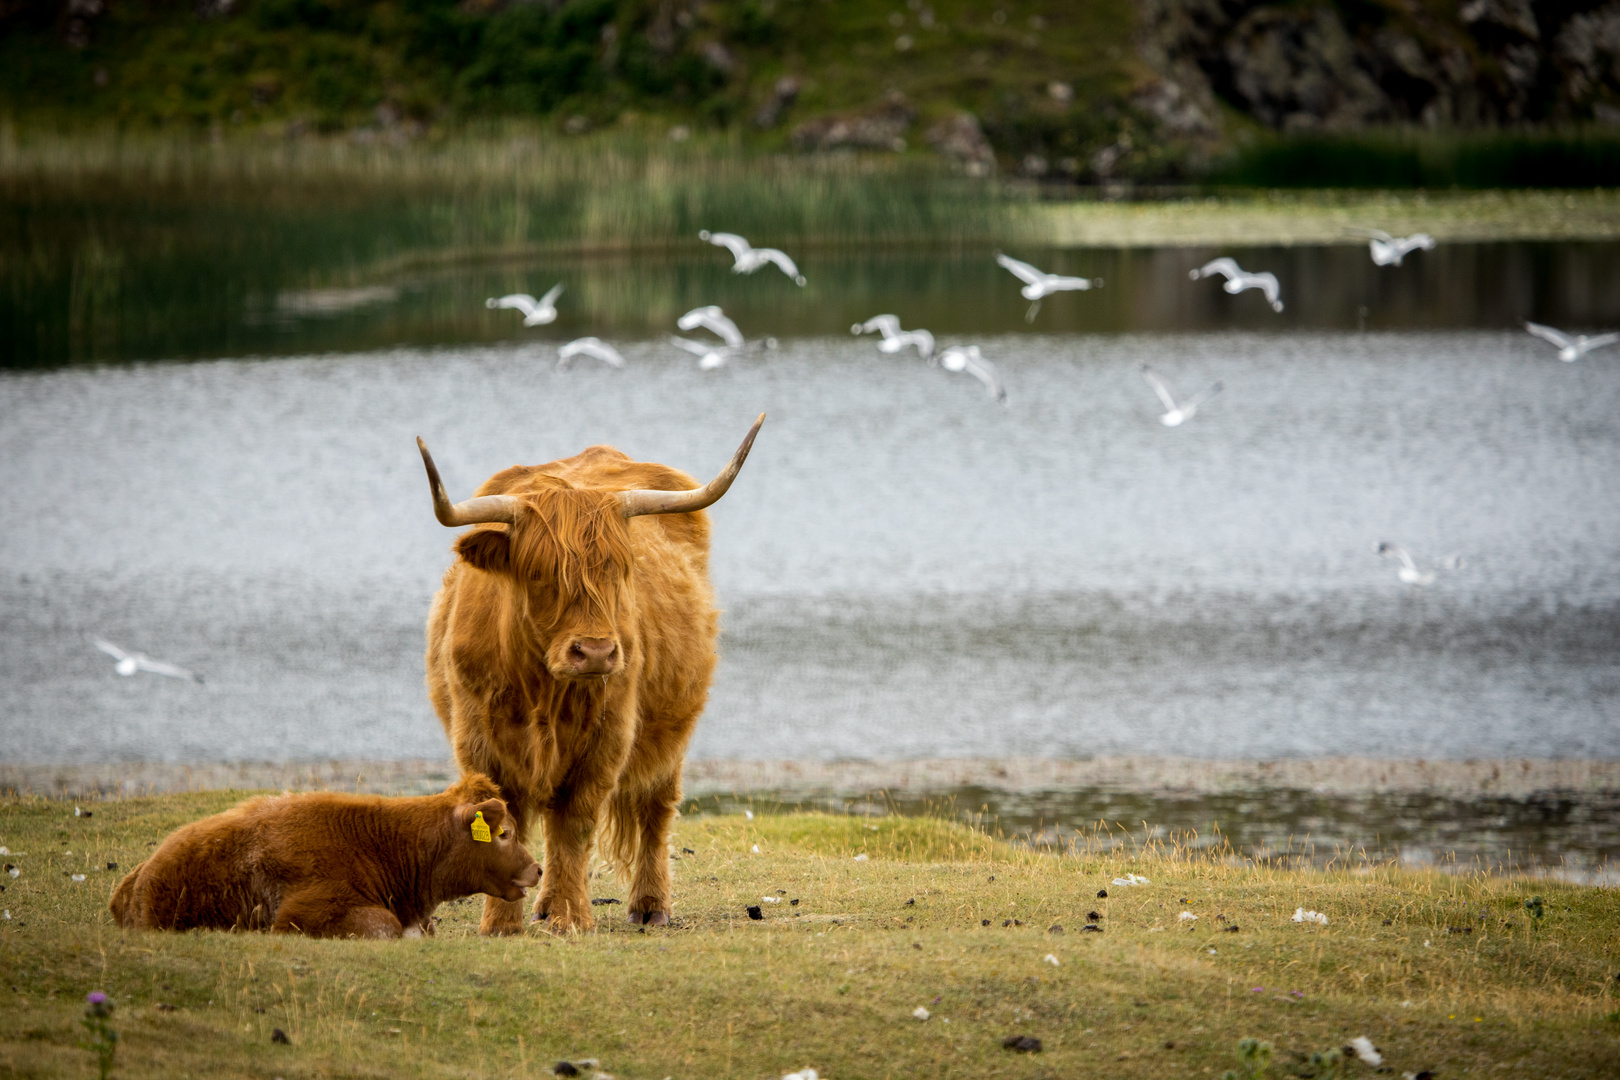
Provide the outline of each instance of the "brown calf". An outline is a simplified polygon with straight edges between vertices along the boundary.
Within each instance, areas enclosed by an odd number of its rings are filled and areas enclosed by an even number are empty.
[[[116,887],[109,906],[120,927],[179,930],[201,927],[302,932],[312,936],[387,938],[431,933],[430,916],[440,903],[481,892],[515,902],[540,880],[540,867],[516,838],[496,785],[485,776],[471,773],[440,795],[404,798],[322,793],[259,797],[176,830]]]

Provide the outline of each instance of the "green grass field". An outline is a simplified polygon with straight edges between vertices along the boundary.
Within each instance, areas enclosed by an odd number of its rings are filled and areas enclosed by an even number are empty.
[[[174,826],[234,803],[241,793],[209,792],[82,805],[94,816],[75,818],[73,803],[34,799],[0,801],[0,841],[20,873],[0,895],[0,1076],[94,1076],[95,1056],[79,1045],[84,994],[104,989],[116,1003],[117,1077],[527,1077],[546,1073],[557,1060],[593,1058],[614,1078],[775,1077],[809,1065],[833,1080],[873,1077],[1217,1076],[1238,1066],[1237,1041],[1250,1036],[1274,1045],[1270,1076],[1373,1075],[1359,1062],[1311,1065],[1311,1056],[1367,1035],[1396,1074],[1607,1078],[1620,1060],[1620,896],[1615,890],[1352,865],[1325,871],[1261,868],[1165,846],[1112,855],[1030,852],[941,819],[807,815],[684,818],[675,832],[676,926],[632,931],[618,906],[599,906],[600,930],[577,938],[478,939],[476,900],[446,905],[436,938],[390,943],[327,941],[261,935],[121,933],[104,908],[113,884]],[[1039,1054],[1002,1049],[1008,1035],[1039,1037]],[[1326,913],[1327,926],[1292,923],[1297,906]],[[612,875],[602,875],[595,896],[622,895]],[[1112,886],[1127,871],[1151,878],[1151,885]],[[1524,908],[1533,895],[1544,899],[1540,921]]]

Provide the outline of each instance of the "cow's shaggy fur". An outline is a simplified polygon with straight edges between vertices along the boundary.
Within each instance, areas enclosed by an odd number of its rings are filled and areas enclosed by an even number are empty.
[[[427,621],[427,687],[462,768],[492,776],[514,816],[521,842],[537,817],[543,830],[545,873],[533,911],[556,931],[592,928],[586,875],[595,835],[606,817],[608,847],[630,886],[629,916],[633,922],[667,923],[672,904],[666,835],[680,798],[680,777],[685,750],[707,697],[715,663],[718,617],[708,579],[709,521],[704,511],[624,518],[616,493],[632,489],[689,490],[698,486],[688,475],[662,465],[637,462],[608,446],[594,446],[573,457],[534,467],[512,467],[488,479],[475,495],[515,495],[523,503],[514,525],[483,525],[461,535]],[[615,668],[608,674],[579,674],[572,647],[582,640],[614,643]],[[522,904],[489,897],[480,927],[487,933],[518,933],[523,925]]]
[[[120,927],[172,930],[204,928],[298,932],[325,937],[396,937],[432,933],[431,914],[440,903],[481,892],[520,902],[526,887],[538,884],[539,866],[517,839],[495,784],[483,775],[470,774],[441,795],[401,798],[322,793],[259,797],[176,830],[116,887],[109,906]],[[474,840],[471,825],[479,812],[490,829],[490,841]]]

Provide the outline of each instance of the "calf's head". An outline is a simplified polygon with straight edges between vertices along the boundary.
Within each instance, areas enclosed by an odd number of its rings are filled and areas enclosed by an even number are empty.
[[[450,790],[458,798],[450,812],[451,839],[448,852],[435,870],[442,894],[458,896],[483,893],[513,902],[523,898],[526,889],[538,884],[542,873],[539,864],[515,837],[514,823],[504,801],[496,796],[470,801],[495,789],[493,783],[481,775],[474,775]]]
[[[545,666],[554,679],[565,680],[608,677],[623,669],[625,653],[618,628],[633,561],[628,520],[639,515],[696,512],[723,497],[743,464],[765,417],[761,414],[725,469],[704,487],[685,491],[579,489],[556,477],[538,477],[526,493],[487,495],[451,504],[432,458],[420,437],[417,441],[429,478],[436,517],[446,526],[500,523],[507,529],[477,529],[462,536],[454,546],[459,556],[473,566],[508,578],[532,627],[537,630]]]

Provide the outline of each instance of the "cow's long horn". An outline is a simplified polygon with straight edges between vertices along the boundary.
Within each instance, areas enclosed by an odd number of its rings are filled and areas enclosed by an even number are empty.
[[[766,416],[762,413],[756,420],[726,468],[707,484],[700,488],[682,491],[638,490],[625,491],[621,495],[624,516],[628,518],[643,515],[695,512],[711,505],[725,494],[745,461]]]
[[[512,496],[498,495],[473,498],[457,504],[450,503],[435,463],[423,440],[418,436],[417,441],[429,479],[435,514],[441,524],[450,527],[493,522],[513,524],[520,500]]]

